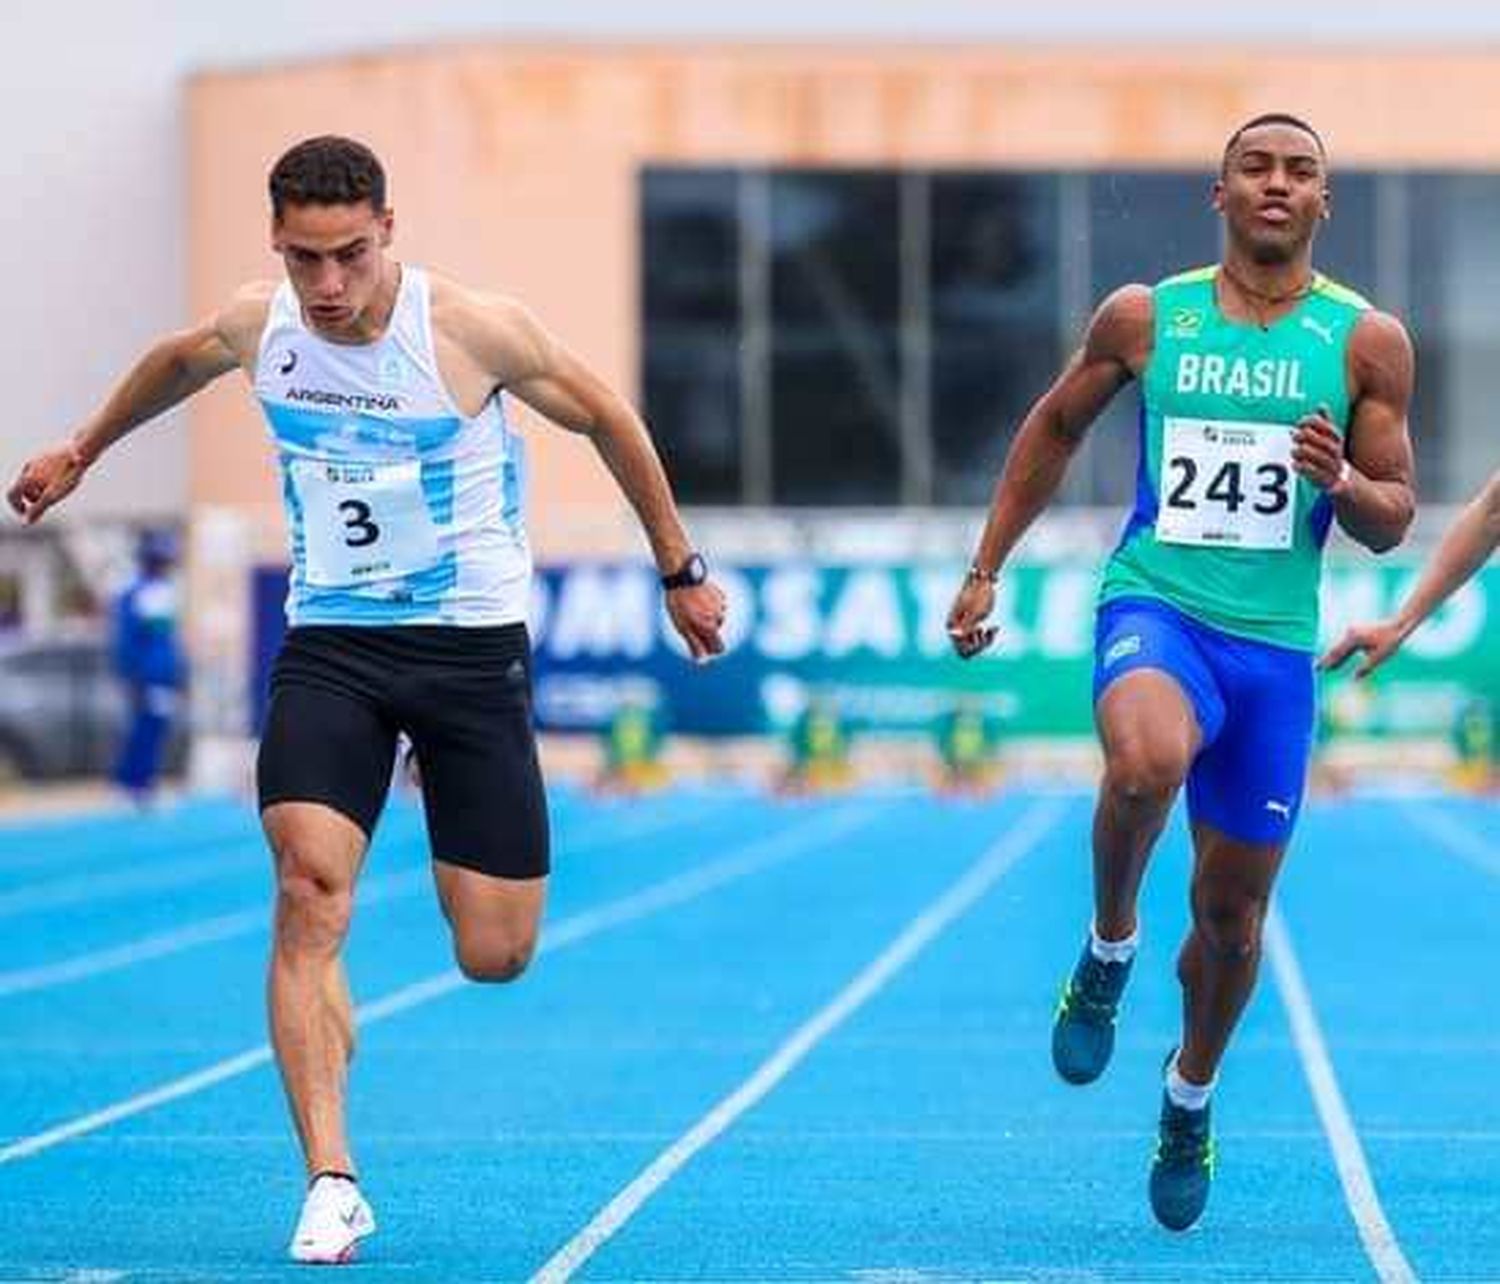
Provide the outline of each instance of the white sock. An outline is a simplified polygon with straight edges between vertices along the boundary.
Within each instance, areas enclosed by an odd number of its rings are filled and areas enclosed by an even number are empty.
[[[1208,1083],[1200,1085],[1189,1082],[1180,1075],[1178,1068],[1178,1058],[1175,1053],[1167,1070],[1165,1085],[1168,1098],[1179,1108],[1196,1111],[1204,1109],[1208,1104],[1217,1082],[1217,1076]]]
[[[1099,936],[1096,925],[1091,925],[1090,934],[1090,950],[1094,957],[1100,961],[1112,963],[1128,963],[1134,956],[1138,948],[1140,936],[1139,926],[1126,938],[1116,941],[1106,941]]]

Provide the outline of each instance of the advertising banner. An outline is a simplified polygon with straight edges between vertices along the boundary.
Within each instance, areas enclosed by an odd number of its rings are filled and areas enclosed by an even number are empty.
[[[788,562],[714,570],[730,601],[726,656],[698,667],[687,660],[665,614],[653,570],[642,565],[584,563],[540,569],[532,619],[538,723],[556,731],[600,729],[623,702],[653,705],[673,732],[707,735],[741,735],[783,730],[814,698],[834,704],[850,727],[920,733],[961,701],[997,720],[1008,736],[1088,736],[1096,567],[1089,563],[1023,564],[1008,568],[997,590],[998,641],[988,654],[967,663],[952,655],[943,624],[963,567],[951,565],[836,565]],[[1500,572],[1490,568],[1464,587],[1408,642],[1404,651],[1366,684],[1333,674],[1323,679],[1325,732],[1381,737],[1447,735],[1465,702],[1500,695],[1500,646],[1492,606],[1500,606]],[[1408,589],[1418,568],[1406,564],[1352,562],[1330,565],[1324,578],[1324,638],[1333,638],[1349,621],[1385,615]]]
[[[723,737],[785,731],[814,699],[833,704],[851,728],[923,733],[960,702],[992,719],[1009,737],[1089,736],[1095,565],[1083,561],[1009,566],[997,590],[998,641],[986,655],[965,663],[951,653],[943,623],[963,567],[948,565],[787,563],[714,568],[730,602],[726,655],[707,665],[690,664],[667,619],[653,569],[643,564],[586,562],[542,567],[537,572],[531,620],[538,725],[549,731],[600,731],[623,704],[647,705],[675,733]],[[1344,673],[1322,678],[1323,734],[1388,738],[1448,736],[1463,708],[1478,699],[1500,704],[1500,569],[1490,567],[1457,592],[1371,681],[1353,684]],[[1350,621],[1374,619],[1391,611],[1420,571],[1415,564],[1357,560],[1329,565],[1324,579],[1323,634],[1330,640]],[[252,660],[256,728],[263,714],[266,678],[283,630],[284,568],[264,567],[254,576],[255,648]]]

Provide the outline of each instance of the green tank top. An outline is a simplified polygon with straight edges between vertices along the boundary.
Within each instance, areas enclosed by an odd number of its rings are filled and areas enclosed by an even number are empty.
[[[1302,650],[1316,648],[1322,550],[1333,518],[1332,501],[1291,469],[1290,436],[1298,419],[1323,405],[1340,433],[1346,432],[1350,406],[1345,357],[1349,339],[1366,300],[1318,274],[1306,299],[1267,327],[1225,319],[1216,304],[1213,266],[1171,277],[1154,287],[1154,345],[1141,379],[1141,440],[1135,506],[1104,573],[1099,601],[1138,596],[1164,600],[1191,617],[1229,633]]]

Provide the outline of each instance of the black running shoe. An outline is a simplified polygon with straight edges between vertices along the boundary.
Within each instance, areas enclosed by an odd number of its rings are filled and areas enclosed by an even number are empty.
[[[1114,1030],[1119,1004],[1134,960],[1115,964],[1097,959],[1086,940],[1082,954],[1061,996],[1055,1018],[1052,1037],[1052,1052],[1055,1069],[1062,1078],[1072,1084],[1087,1084],[1098,1078],[1107,1066],[1114,1046]]]

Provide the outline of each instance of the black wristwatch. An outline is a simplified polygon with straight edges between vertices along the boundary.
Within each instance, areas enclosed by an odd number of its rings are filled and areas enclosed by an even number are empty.
[[[668,591],[696,586],[705,582],[708,577],[707,567],[702,555],[693,551],[677,571],[660,577],[660,582],[663,589]]]

